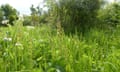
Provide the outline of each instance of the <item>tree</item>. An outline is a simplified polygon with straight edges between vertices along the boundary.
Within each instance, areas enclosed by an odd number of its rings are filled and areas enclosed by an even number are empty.
[[[27,16],[25,15],[24,14],[23,19],[24,17],[23,26],[32,25],[31,20],[31,16]]]
[[[13,21],[17,20],[18,18],[18,14],[17,10],[13,8],[13,7],[8,4],[3,5],[1,6],[1,10],[3,14],[4,18],[4,20],[9,20],[9,22],[12,26],[13,25]]]
[[[35,8],[33,4],[30,8],[31,12],[31,25],[38,25],[39,23],[39,17],[41,14],[40,15],[40,11],[39,7]]]
[[[3,12],[2,12],[2,9],[0,8],[0,22],[2,22],[3,19]],[[0,24],[2,24],[0,23]]]
[[[102,23],[105,28],[108,28],[115,27],[120,24],[120,4],[118,3],[113,3],[109,5],[105,8],[100,10],[102,11],[99,12],[99,16],[98,17]]]
[[[24,25],[35,25],[33,26],[38,25],[40,25],[42,23],[47,23],[47,20],[46,19],[48,15],[47,13],[43,12],[42,8],[38,7],[40,6],[34,7],[34,6],[33,4],[30,8],[31,14],[31,16],[24,16],[24,23],[23,21]]]
[[[73,33],[76,31],[74,30],[85,32],[85,30],[89,30],[87,29],[94,26],[94,21],[96,20],[97,12],[97,11],[100,7],[100,0],[49,0],[48,5],[51,7],[49,7],[51,15],[50,13],[50,15],[55,19],[53,20],[60,21],[61,23],[61,25],[65,32],[68,33]]]

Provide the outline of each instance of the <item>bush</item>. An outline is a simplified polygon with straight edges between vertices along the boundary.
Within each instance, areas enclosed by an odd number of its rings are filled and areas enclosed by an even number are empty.
[[[76,29],[78,31],[86,32],[84,31],[87,30],[89,28],[94,26],[94,21],[96,20],[97,10],[99,9],[100,5],[100,1],[98,0],[73,0],[75,1],[71,0],[59,0],[58,2],[54,1],[51,2],[51,7],[50,9],[51,17],[52,15],[55,21],[60,21],[61,23],[61,25],[66,33],[75,33]]]
[[[106,28],[110,27],[108,28],[115,27],[119,24],[120,24],[120,5],[116,3],[114,3],[109,5],[104,9],[103,9],[99,12],[99,16],[98,16],[104,27]]]
[[[24,17],[23,26],[31,25],[31,21],[29,17]]]

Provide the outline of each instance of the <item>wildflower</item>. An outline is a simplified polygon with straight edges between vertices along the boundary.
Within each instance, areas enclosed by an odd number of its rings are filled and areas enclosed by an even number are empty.
[[[24,49],[22,44],[18,42],[14,45],[18,47],[16,48],[23,50]]]
[[[12,38],[5,37],[3,40],[6,41],[12,41]]]
[[[27,26],[27,29],[30,30],[36,28],[33,26]]]
[[[9,55],[7,54],[9,53],[4,52],[3,55],[4,57]]]
[[[56,72],[61,72],[61,70],[60,69],[56,69]]]
[[[15,45],[16,46],[22,46],[22,44],[17,42]]]

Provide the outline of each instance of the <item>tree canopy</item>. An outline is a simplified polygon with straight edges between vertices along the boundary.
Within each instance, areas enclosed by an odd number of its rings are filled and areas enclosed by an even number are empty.
[[[9,22],[12,26],[13,24],[13,20],[14,22],[17,18],[18,20],[18,14],[17,10],[8,4],[4,4],[6,5],[1,5],[0,10],[0,21],[5,20],[9,20]]]
[[[106,7],[106,8],[100,10],[99,15],[100,16],[98,16],[104,27],[108,26],[106,27],[110,26],[108,27],[116,27],[119,23],[120,25],[120,4],[118,3],[113,3],[107,6]]]

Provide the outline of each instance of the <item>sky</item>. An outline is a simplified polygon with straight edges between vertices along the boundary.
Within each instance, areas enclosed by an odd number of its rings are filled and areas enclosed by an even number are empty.
[[[30,14],[30,8],[32,4],[36,7],[37,6],[39,5],[41,8],[43,6],[43,2],[42,4],[43,0],[0,0],[0,5],[5,4],[9,4],[16,9],[18,9],[16,10],[20,12],[20,14],[28,14],[26,15]]]
[[[32,4],[36,7],[36,6],[40,5],[38,6],[43,7],[43,2],[42,4],[43,0],[0,0],[0,5],[5,4],[9,4],[16,9],[18,9],[16,10],[20,12],[20,14],[25,14],[29,15],[30,13],[30,8]],[[108,0],[109,2],[113,2],[115,0]],[[44,8],[45,11],[47,8]]]

